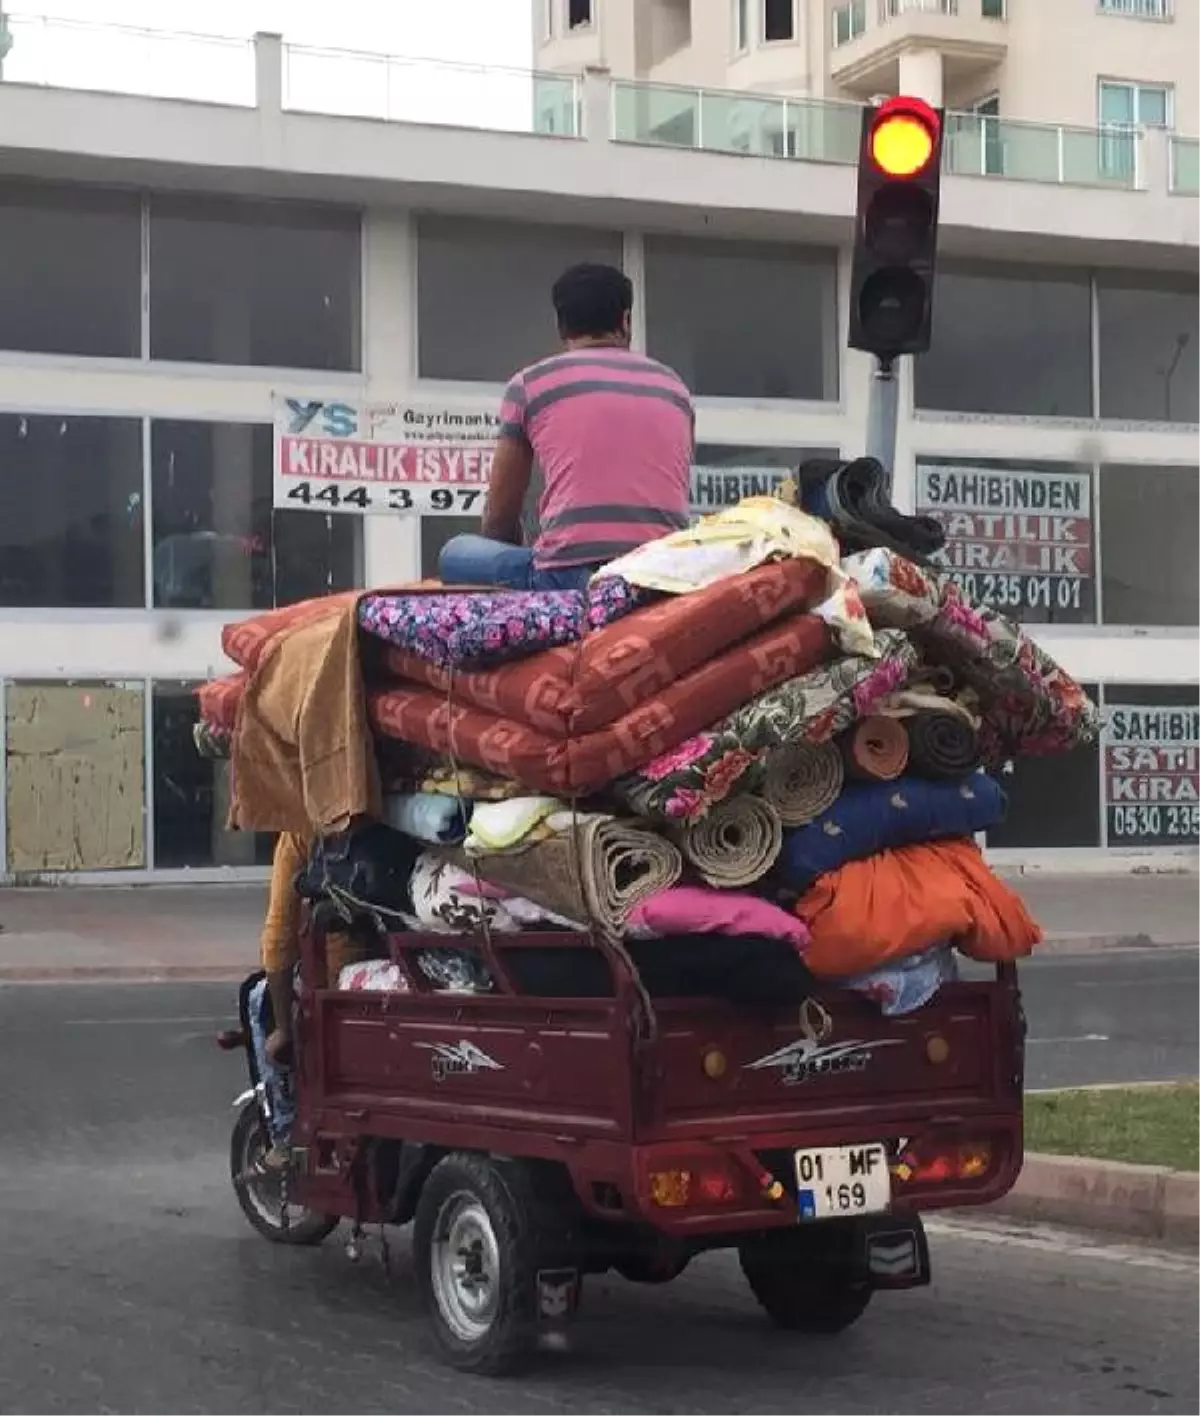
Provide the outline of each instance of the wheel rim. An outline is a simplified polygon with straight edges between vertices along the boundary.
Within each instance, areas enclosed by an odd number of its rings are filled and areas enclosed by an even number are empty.
[[[273,1172],[262,1163],[271,1145],[270,1138],[260,1114],[254,1124],[246,1128],[241,1152],[239,1170],[239,1185],[254,1211],[266,1225],[281,1232],[295,1227],[310,1216],[308,1211],[285,1200],[284,1174]]]
[[[500,1268],[499,1250],[493,1226],[485,1208],[472,1194],[461,1192],[450,1196],[443,1204],[436,1219],[431,1255],[433,1293],[442,1317],[455,1336],[463,1342],[477,1342],[487,1335],[495,1318],[499,1292]]]

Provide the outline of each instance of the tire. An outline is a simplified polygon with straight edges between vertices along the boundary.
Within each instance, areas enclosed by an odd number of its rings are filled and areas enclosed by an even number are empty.
[[[437,1344],[446,1362],[461,1371],[488,1376],[508,1375],[527,1361],[538,1340],[538,1319],[536,1290],[538,1269],[546,1266],[545,1236],[556,1228],[539,1206],[528,1174],[519,1163],[498,1163],[486,1156],[459,1152],[444,1157],[431,1172],[421,1192],[414,1219],[413,1249],[417,1280]]]
[[[231,1138],[230,1157],[231,1179],[240,1206],[249,1223],[260,1235],[274,1243],[303,1246],[320,1244],[339,1224],[339,1216],[318,1214],[295,1206],[281,1204],[281,1180],[260,1173],[260,1162],[271,1143],[258,1103],[252,1099],[244,1105],[236,1120]]]
[[[753,1294],[774,1325],[782,1330],[832,1336],[847,1329],[863,1315],[873,1293],[869,1280],[852,1267],[852,1229],[831,1233],[792,1231],[743,1244],[739,1250],[740,1265]]]

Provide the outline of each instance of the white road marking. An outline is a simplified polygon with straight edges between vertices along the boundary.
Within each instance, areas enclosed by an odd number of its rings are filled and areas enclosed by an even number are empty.
[[[1068,1036],[1031,1037],[1026,1040],[1028,1044],[1056,1045],[1061,1044],[1107,1042],[1111,1040],[1109,1035],[1094,1033],[1080,1035]]]
[[[198,1016],[183,1016],[179,1017],[90,1018],[70,1019],[62,1021],[61,1026],[100,1026],[171,1025],[218,1024],[229,1021],[226,1017]]]
[[[964,1222],[952,1220],[927,1218],[924,1226],[931,1237],[944,1237],[979,1243],[1013,1247],[1053,1254],[1122,1264],[1131,1267],[1152,1269],[1195,1275],[1198,1259],[1167,1251],[1116,1243],[1096,1242],[1046,1225],[1017,1228],[1003,1226],[997,1221]]]

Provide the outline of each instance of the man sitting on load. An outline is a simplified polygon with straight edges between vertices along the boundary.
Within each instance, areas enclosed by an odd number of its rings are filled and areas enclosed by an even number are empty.
[[[501,423],[482,520],[482,535],[460,535],[447,542],[439,558],[442,582],[541,590],[583,588],[597,569],[641,544],[689,524],[689,482],[694,443],[694,411],[689,390],[672,368],[631,350],[632,284],[621,271],[603,264],[580,264],[565,271],[553,285],[552,298],[564,351],[521,370],[509,383],[501,407]],[[536,461],[544,482],[538,510],[539,532],[532,546],[524,546],[520,518]]]

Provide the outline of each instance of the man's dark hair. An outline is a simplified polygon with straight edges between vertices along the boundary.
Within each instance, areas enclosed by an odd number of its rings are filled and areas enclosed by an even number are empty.
[[[624,317],[633,307],[633,284],[622,271],[606,264],[582,263],[571,267],[562,273],[552,287],[552,301],[556,312],[559,333],[564,339],[615,334],[621,329]]]

